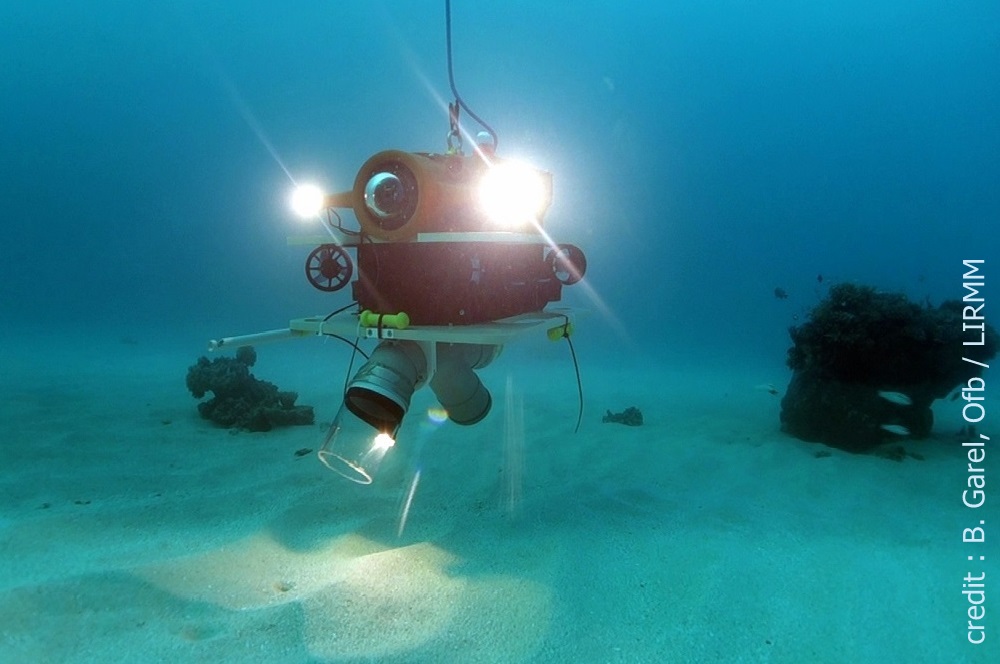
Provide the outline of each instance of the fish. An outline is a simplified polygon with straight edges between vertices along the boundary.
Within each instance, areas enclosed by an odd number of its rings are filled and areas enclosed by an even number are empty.
[[[762,391],[766,392],[772,395],[776,395],[780,392],[773,384],[769,383],[763,383],[755,386],[754,390]]]
[[[889,433],[900,436],[907,436],[911,435],[909,429],[901,425],[895,424],[884,424],[879,427],[883,430]]]
[[[788,293],[784,289],[780,287],[776,287],[774,290],[774,296],[778,299],[784,300],[788,298]]]
[[[908,395],[898,392],[881,390],[876,393],[882,399],[901,406],[912,406],[912,400]]]

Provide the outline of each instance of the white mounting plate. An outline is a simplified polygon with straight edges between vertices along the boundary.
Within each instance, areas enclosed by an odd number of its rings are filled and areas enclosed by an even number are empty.
[[[418,233],[412,242],[423,243],[440,243],[444,242],[461,243],[483,242],[489,243],[524,244],[548,244],[542,235],[535,233],[524,233],[481,231],[469,232]],[[330,235],[292,236],[287,238],[287,246],[314,246],[332,244],[349,247],[359,246],[360,242],[358,235],[349,235],[336,229],[330,229]],[[365,238],[366,243],[380,244],[385,242],[372,238]]]
[[[503,344],[522,334],[530,332],[546,333],[551,330],[573,322],[577,314],[570,308],[556,308],[511,317],[488,323],[444,326],[412,326],[401,330],[389,327],[378,328],[360,326],[358,316],[354,314],[339,315],[327,320],[320,316],[301,318],[290,321],[289,329],[294,336],[334,334],[349,338],[374,339],[390,339],[472,344]]]

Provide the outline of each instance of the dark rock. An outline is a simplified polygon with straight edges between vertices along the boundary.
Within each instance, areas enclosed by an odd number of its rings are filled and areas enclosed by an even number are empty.
[[[896,440],[899,436],[881,428],[886,425],[904,426],[914,438],[925,438],[929,433],[934,420],[930,405],[934,399],[916,388],[904,390],[912,400],[912,405],[906,406],[894,403],[878,396],[879,389],[869,385],[828,378],[817,369],[796,371],[781,402],[781,422],[783,430],[803,440],[823,443],[853,452],[862,452],[887,441]]]
[[[255,349],[251,346],[242,346],[236,349],[235,360],[249,368],[255,364],[257,357]]]
[[[292,405],[286,406],[283,403],[280,407],[263,409],[263,413],[267,419],[272,425],[277,426],[309,425],[314,423],[314,414],[312,406],[296,406]]]
[[[602,419],[602,423],[618,423],[630,426],[639,426],[643,424],[643,417],[641,411],[635,407],[628,407],[623,412],[615,414],[608,410]]]
[[[788,350],[788,365],[794,373],[781,405],[781,429],[799,438],[855,452],[867,451],[880,444],[899,439],[899,427],[904,427],[914,439],[928,436],[933,423],[932,402],[949,394],[956,386],[979,374],[978,367],[962,360],[963,355],[983,363],[995,355],[1000,337],[987,325],[984,346],[962,346],[962,302],[948,301],[935,308],[910,302],[905,295],[879,292],[870,287],[840,284],[831,288],[826,298],[810,313],[808,321],[789,330],[794,345]],[[894,391],[907,395],[912,403],[905,405],[879,397],[879,391]]]
[[[203,356],[188,370],[186,383],[193,396],[200,399],[211,391],[213,397],[198,404],[198,411],[201,416],[225,427],[253,431],[267,431],[276,426],[313,424],[314,414],[311,406],[296,406],[297,392],[280,392],[275,384],[255,378],[249,369],[256,361],[256,354],[252,347],[242,347],[237,350],[235,358],[220,357],[210,361]]]

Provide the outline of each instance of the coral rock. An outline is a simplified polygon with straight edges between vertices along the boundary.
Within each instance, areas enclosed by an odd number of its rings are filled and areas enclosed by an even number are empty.
[[[235,358],[220,357],[210,361],[204,357],[199,358],[196,364],[189,367],[186,379],[187,386],[194,397],[200,399],[211,391],[213,397],[198,404],[198,411],[201,416],[225,427],[253,431],[267,431],[275,426],[306,425],[314,423],[314,413],[312,406],[296,406],[297,392],[279,391],[275,384],[255,378],[249,369],[256,361],[256,354],[252,347],[242,347],[237,350]]]

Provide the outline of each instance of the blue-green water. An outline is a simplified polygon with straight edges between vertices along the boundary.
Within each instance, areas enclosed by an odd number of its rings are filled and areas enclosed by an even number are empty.
[[[109,634],[127,623],[153,626],[140,641],[169,661],[522,661],[890,661],[909,643],[908,661],[991,661],[985,649],[964,644],[960,532],[971,512],[959,508],[964,453],[951,447],[959,406],[938,403],[935,436],[921,449],[927,466],[839,455],[819,471],[811,447],[778,432],[777,401],[754,386],[787,383],[788,330],[837,282],[858,282],[934,303],[962,296],[962,259],[986,259],[987,297],[1000,231],[1000,48],[998,3],[862,2],[454,2],[455,79],[466,102],[498,131],[500,156],[522,159],[554,173],[554,199],[545,226],[557,241],[579,244],[588,257],[587,280],[564,291],[564,304],[588,310],[575,339],[588,394],[584,444],[571,442],[577,397],[566,350],[511,349],[489,374],[496,412],[469,436],[490,451],[486,471],[471,456],[435,457],[447,489],[423,477],[424,511],[411,513],[407,538],[394,541],[409,475],[403,469],[375,500],[344,498],[364,516],[333,527],[340,491],[311,459],[266,481],[260,467],[240,490],[275,500],[255,520],[230,503],[182,525],[227,454],[188,454],[230,437],[197,421],[182,375],[212,337],[270,329],[348,304],[348,292],[320,294],[303,277],[306,248],[286,245],[288,235],[315,234],[287,209],[296,181],[346,191],[366,158],[384,149],[443,152],[448,125],[444,8],[440,2],[140,3],[100,0],[90,3],[8,2],[0,6],[0,185],[4,194],[0,273],[1,360],[8,426],[0,471],[0,616],[0,661],[27,653],[46,661],[102,661],[120,650]],[[187,564],[219,570],[264,555],[300,570],[322,564],[323,543],[357,535],[379,543],[328,552],[349,584],[359,582],[350,558],[426,546],[383,563],[404,584],[409,560],[420,597],[393,605],[388,586],[365,587],[395,615],[381,625],[392,647],[381,651],[358,633],[372,610],[337,583],[322,591],[311,585],[281,610],[230,604]],[[262,352],[260,373],[300,392],[329,423],[349,353],[310,345]],[[242,444],[240,454],[280,468],[298,447],[318,447],[321,429],[264,436],[264,462]],[[637,404],[647,413],[649,440],[600,427],[600,413]],[[341,611],[352,633],[346,646],[316,626],[317,617]],[[82,489],[56,462],[75,440],[81,444]],[[507,622],[456,618],[499,603],[514,597]],[[299,558],[234,542],[264,531]],[[856,588],[853,573],[834,566],[839,548],[877,592]],[[171,452],[129,460],[131,439]],[[836,620],[826,621],[814,607],[831,587]],[[158,476],[166,508],[139,489]],[[509,472],[523,465],[514,520]],[[502,641],[494,648],[472,643],[477,629]],[[101,505],[99,516],[79,514],[77,500]],[[531,450],[561,445],[570,451],[531,458]],[[469,440],[445,428],[443,449]],[[86,622],[110,602],[114,620]],[[51,550],[25,548],[25,543],[52,536]],[[332,501],[313,514],[303,504],[322,496]],[[527,633],[506,656],[502,639]],[[559,375],[538,371],[537,361],[554,362]],[[717,577],[695,584],[683,570]],[[65,631],[81,617],[93,630]],[[116,388],[101,398],[104,371]],[[300,627],[271,638],[272,625]],[[899,619],[913,639],[892,632]],[[828,488],[849,484],[848,498]]]

